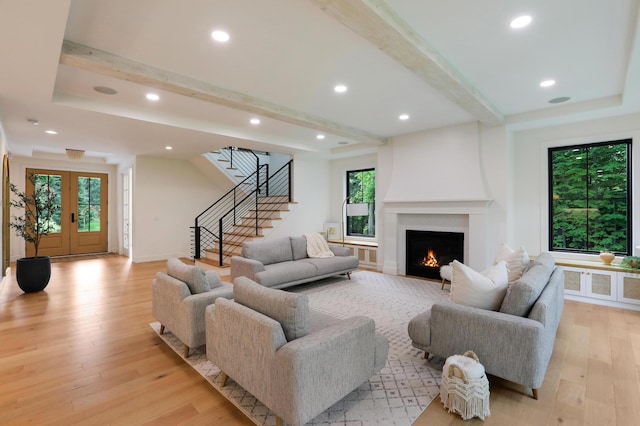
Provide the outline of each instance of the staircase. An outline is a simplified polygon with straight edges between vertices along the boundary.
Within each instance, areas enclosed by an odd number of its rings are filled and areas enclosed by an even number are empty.
[[[226,147],[204,154],[204,157],[216,165],[224,173],[228,176],[231,181],[237,184],[256,171],[259,166],[268,162],[266,153],[258,152],[246,149],[235,147]]]
[[[192,254],[194,258],[221,266],[228,266],[230,257],[234,255],[239,255],[244,242],[263,237],[269,228],[273,227],[274,222],[283,218],[292,203],[291,180],[292,160],[274,173],[269,174],[269,164],[257,165],[257,170],[245,178],[226,194],[195,218],[195,222],[192,228]]]

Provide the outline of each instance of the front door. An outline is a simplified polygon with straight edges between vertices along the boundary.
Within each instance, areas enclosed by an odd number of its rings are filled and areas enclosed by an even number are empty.
[[[99,173],[59,171],[35,169],[27,169],[27,176],[34,172],[48,181],[49,189],[59,194],[60,214],[53,218],[55,231],[42,238],[38,255],[53,256],[106,252],[108,248],[107,234],[108,175]],[[26,256],[34,256],[34,250],[29,243],[26,247]],[[27,192],[32,190],[30,182],[27,178]]]

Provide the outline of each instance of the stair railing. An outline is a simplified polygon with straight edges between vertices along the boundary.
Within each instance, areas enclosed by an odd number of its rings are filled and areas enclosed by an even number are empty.
[[[259,235],[261,225],[270,219],[273,212],[278,209],[281,204],[292,201],[292,160],[270,176],[268,165],[260,165],[257,172],[246,178],[195,218],[195,223],[192,229],[192,253],[194,259],[200,259],[205,250],[217,248],[219,265],[222,266],[224,258],[232,252],[233,247],[241,246],[242,242],[249,238]]]
[[[231,147],[222,148],[217,151],[218,159],[229,164],[227,168],[233,172],[236,178],[241,179],[249,176],[257,171],[260,165],[260,158],[251,150],[229,146]]]

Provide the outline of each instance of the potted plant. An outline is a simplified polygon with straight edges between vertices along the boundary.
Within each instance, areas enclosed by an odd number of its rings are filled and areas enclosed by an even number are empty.
[[[19,190],[16,185],[10,183],[10,189],[14,196],[9,205],[23,212],[21,216],[11,216],[10,227],[15,230],[16,235],[24,239],[26,243],[33,244],[35,251],[35,257],[26,257],[18,259],[16,263],[16,277],[19,287],[26,293],[42,291],[48,284],[51,273],[50,256],[38,256],[38,251],[42,237],[55,230],[52,218],[60,209],[57,193],[51,189],[47,181],[40,180],[38,174],[32,173],[27,177],[31,184],[32,190],[28,192]]]

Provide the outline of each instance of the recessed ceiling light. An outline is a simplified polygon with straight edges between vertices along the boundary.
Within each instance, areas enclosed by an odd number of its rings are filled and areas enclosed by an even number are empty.
[[[221,42],[225,42],[229,41],[230,37],[228,33],[224,31],[220,30],[216,30],[211,33],[211,37],[216,41]]]
[[[343,93],[347,91],[347,86],[345,85],[339,84],[334,87],[334,91],[337,93]]]
[[[407,114],[402,114],[398,117],[399,119],[404,121],[409,119],[411,117]]]
[[[325,135],[321,134],[319,134],[315,137],[319,140],[321,140],[325,139]]]
[[[252,118],[251,120],[250,118],[250,122],[252,125],[256,125],[260,124],[260,119],[256,118]]]
[[[108,95],[113,95],[117,94],[117,91],[114,89],[109,87],[103,86],[95,86],[94,89],[97,92]]]
[[[541,82],[540,83],[540,87],[548,87],[552,86],[556,84],[556,81],[551,79],[547,80],[545,80]]]
[[[158,101],[160,96],[154,93],[148,93],[147,95],[146,93],[146,98],[151,101]]]
[[[166,146],[165,149],[167,150],[171,150],[174,148],[171,146]]]
[[[58,132],[54,130],[47,130],[44,132],[51,135],[55,135],[59,133]]]
[[[566,96],[564,97],[560,97],[554,98],[548,101],[548,102],[553,104],[566,102],[566,101],[570,100],[570,97],[566,97]]]
[[[510,24],[511,28],[517,29],[525,27],[530,24],[532,20],[531,16],[527,15],[523,15],[516,18],[512,20]]]

